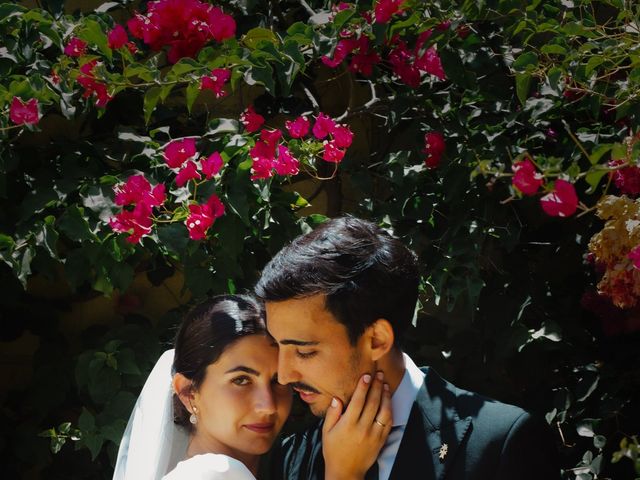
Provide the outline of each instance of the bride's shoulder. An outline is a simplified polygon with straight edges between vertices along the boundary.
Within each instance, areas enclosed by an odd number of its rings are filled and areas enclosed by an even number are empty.
[[[220,454],[209,453],[194,456],[178,463],[175,469],[163,477],[163,480],[255,480],[255,478],[243,463],[229,456]]]

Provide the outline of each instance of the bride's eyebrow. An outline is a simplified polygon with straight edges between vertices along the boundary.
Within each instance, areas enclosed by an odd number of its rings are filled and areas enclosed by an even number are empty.
[[[258,376],[261,374],[258,371],[249,367],[240,365],[233,368],[225,372],[225,374],[237,372],[243,372]]]

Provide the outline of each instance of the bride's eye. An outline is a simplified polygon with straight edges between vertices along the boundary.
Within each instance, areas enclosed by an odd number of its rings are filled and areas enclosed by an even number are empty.
[[[239,386],[243,386],[248,385],[251,381],[251,380],[248,376],[244,375],[242,376],[236,377],[232,379],[232,383]]]

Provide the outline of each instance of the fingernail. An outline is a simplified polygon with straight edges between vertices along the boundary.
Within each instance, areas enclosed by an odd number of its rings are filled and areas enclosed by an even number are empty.
[[[363,377],[363,379],[364,383],[369,384],[371,381],[371,375],[369,374],[365,374]]]
[[[384,376],[383,372],[382,371],[378,371],[376,374],[377,379],[381,381],[383,380]]]
[[[389,385],[385,383],[383,386],[384,390],[388,392],[390,389]]]
[[[336,408],[338,406],[338,402],[336,398],[332,398],[331,405],[331,407]]]

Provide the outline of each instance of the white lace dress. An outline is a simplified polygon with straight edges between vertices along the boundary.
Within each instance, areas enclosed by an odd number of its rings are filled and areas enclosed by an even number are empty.
[[[256,480],[254,476],[243,463],[226,455],[210,453],[195,456],[183,461],[179,462],[175,468],[161,479],[163,480]]]

